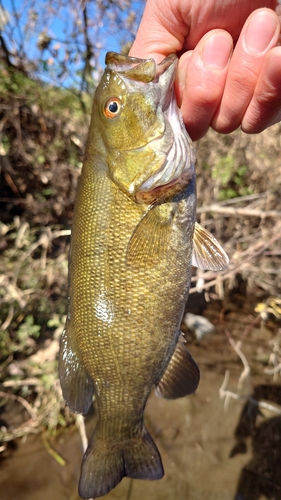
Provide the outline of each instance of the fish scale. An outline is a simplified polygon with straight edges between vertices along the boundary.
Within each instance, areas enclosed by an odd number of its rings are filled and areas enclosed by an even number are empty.
[[[75,216],[73,224],[78,223],[92,238],[87,238],[85,242],[79,233],[76,251],[72,256],[72,267],[74,271],[72,279],[73,295],[71,317],[83,316],[76,331],[79,350],[87,371],[96,383],[98,408],[100,420],[99,431],[103,437],[119,440],[130,439],[141,431],[143,426],[143,409],[153,383],[157,381],[162,373],[168,349],[178,329],[187,294],[186,286],[190,278],[190,266],[187,261],[192,257],[186,255],[184,265],[181,264],[182,256],[182,247],[176,254],[173,248],[165,263],[161,262],[152,270],[130,271],[126,265],[126,250],[133,230],[140,221],[144,211],[142,207],[137,207],[132,216],[132,206],[136,208],[135,204],[116,188],[110,180],[93,179],[91,199],[96,200],[96,206],[92,206],[92,212],[84,210],[85,203],[81,203],[82,208]],[[114,305],[114,318],[110,321],[102,321],[93,315],[93,309],[102,290],[106,290],[107,300]],[[81,260],[81,253],[88,255],[95,246],[100,250],[91,262],[86,258],[87,271]],[[107,223],[106,235],[101,229],[103,222],[94,217],[97,210],[101,211]],[[194,219],[193,198],[189,209],[187,201],[183,198],[183,213],[191,213]],[[110,205],[107,194],[111,191],[115,193],[109,196],[114,202]],[[111,389],[104,387],[108,378],[110,378]],[[93,352],[100,353],[93,365]],[[183,219],[182,224],[186,225],[187,218],[180,214],[179,218]],[[84,194],[83,185],[77,197]],[[114,231],[111,230],[111,218],[114,222]],[[136,365],[138,370],[137,381],[135,377]],[[177,237],[177,227],[172,239]],[[84,286],[88,293],[83,295]],[[129,305],[131,313],[126,314]],[[96,274],[91,277],[94,268]],[[83,319],[86,311],[86,321]],[[101,251],[103,244],[105,249]],[[105,258],[101,259],[103,253]]]

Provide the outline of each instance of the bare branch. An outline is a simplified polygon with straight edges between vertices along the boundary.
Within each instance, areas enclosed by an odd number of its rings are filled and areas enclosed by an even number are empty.
[[[211,212],[223,214],[225,217],[236,216],[246,216],[263,218],[270,217],[277,218],[281,218],[281,212],[277,210],[272,210],[264,211],[256,209],[242,208],[235,208],[223,206],[216,204],[200,207],[196,210],[198,214],[202,213]]]
[[[0,391],[0,397],[3,398],[11,399],[17,401],[23,405],[24,407],[28,412],[33,420],[37,419],[36,418],[36,414],[31,406],[25,399],[20,396],[14,395],[15,394],[6,393],[2,391]]]

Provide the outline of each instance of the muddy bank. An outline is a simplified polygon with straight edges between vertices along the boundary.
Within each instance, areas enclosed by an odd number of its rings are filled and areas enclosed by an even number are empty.
[[[167,500],[178,498],[189,500],[232,500],[240,498],[246,500],[281,499],[280,465],[281,433],[281,416],[267,408],[259,408],[247,399],[252,395],[258,400],[273,404],[276,410],[281,403],[281,391],[278,381],[273,382],[272,376],[264,372],[266,356],[270,356],[270,343],[278,332],[278,325],[254,324],[253,306],[244,302],[243,306],[236,300],[235,308],[231,302],[223,310],[223,323],[221,305],[214,302],[208,305],[205,314],[215,325],[215,331],[200,342],[195,340],[187,333],[189,348],[200,366],[201,380],[196,394],[176,401],[166,401],[151,395],[146,412],[146,424],[158,446],[163,460],[165,475],[162,480],[153,482],[124,479],[117,487],[104,498],[134,500]],[[17,498],[24,500],[78,500],[77,487],[82,456],[82,448],[79,432],[68,432],[59,438],[48,440],[51,447],[67,462],[63,467],[49,454],[40,436],[31,436],[25,442],[19,442],[9,458],[1,463],[0,476],[0,500],[10,500]],[[229,342],[226,331],[231,332],[231,337],[235,342],[244,336],[241,348],[252,370],[238,390],[238,382],[243,370],[243,363]],[[228,403],[220,397],[227,369],[230,375],[228,383],[224,388],[230,395]],[[88,420],[87,431],[91,432],[95,425],[94,417]],[[241,398],[236,401],[232,395]]]
[[[146,418],[147,424],[160,450],[166,474],[162,481],[150,482],[125,479],[105,498],[120,499],[126,498],[131,487],[131,500],[152,499],[166,500],[174,498],[227,500],[233,498],[240,471],[249,459],[249,455],[238,456],[233,459],[229,458],[230,451],[234,444],[234,431],[242,407],[232,402],[228,411],[224,412],[222,403],[219,399],[218,394],[223,378],[220,374],[212,371],[202,372],[202,379],[196,395],[171,402],[160,399],[153,394],[147,407]],[[17,498],[24,500],[78,500],[77,486],[82,456],[80,435],[76,432],[71,435],[67,435],[59,442],[52,442],[53,447],[68,463],[62,467],[49,455],[40,437],[29,437],[25,443],[20,443],[10,459],[1,466],[0,481],[1,500],[10,500]]]

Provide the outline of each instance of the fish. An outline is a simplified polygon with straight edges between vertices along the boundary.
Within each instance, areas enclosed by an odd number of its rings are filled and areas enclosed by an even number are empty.
[[[144,412],[147,400],[153,387],[160,398],[175,399],[196,392],[200,377],[199,369],[187,348],[180,326],[188,296],[193,264],[205,269],[221,270],[228,265],[228,257],[215,238],[196,222],[195,149],[186,131],[174,92],[174,82],[177,65],[177,55],[170,55],[159,64],[152,59],[140,59],[108,51],[106,58],[106,67],[94,95],[90,128],[74,207],[69,266],[69,300],[66,324],[61,337],[59,360],[59,372],[63,396],[71,411],[87,415],[94,396],[98,420],[83,459],[79,484],[79,495],[84,498],[104,496],[125,477],[152,480],[162,479],[164,472],[160,454],[144,423]]]

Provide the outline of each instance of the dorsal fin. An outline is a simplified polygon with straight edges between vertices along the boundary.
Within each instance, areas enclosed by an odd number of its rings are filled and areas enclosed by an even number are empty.
[[[222,270],[227,268],[229,264],[229,260],[227,255],[221,246],[213,235],[199,224],[196,222],[194,227],[193,242],[193,246],[192,265],[201,269],[206,270],[210,270],[217,271]]]

